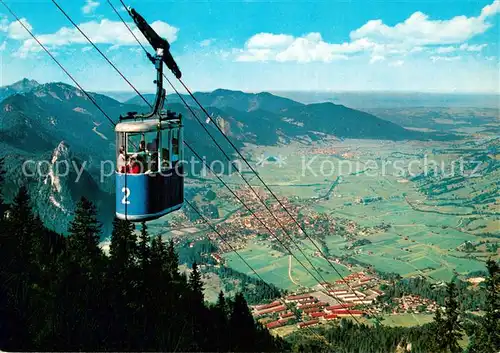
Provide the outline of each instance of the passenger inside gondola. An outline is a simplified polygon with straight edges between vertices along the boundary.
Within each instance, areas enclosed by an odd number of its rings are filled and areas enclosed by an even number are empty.
[[[172,143],[172,162],[174,165],[178,162],[179,158],[179,142],[177,138],[173,138]]]
[[[158,138],[154,138],[152,142],[148,144],[147,145],[147,151],[153,153],[158,151]]]
[[[144,139],[144,136],[142,136],[142,139],[139,144],[138,150],[136,154],[136,162],[139,166],[140,170],[140,173],[143,173],[147,171],[148,161],[148,157],[147,152],[145,147],[146,143]]]
[[[134,174],[139,174],[143,171],[141,163],[139,162],[137,158],[138,156],[139,155],[135,154],[131,156],[130,160],[129,169],[127,172],[127,173]]]
[[[123,146],[121,146],[119,150],[119,153],[117,161],[117,170],[122,173],[126,172],[125,171],[126,161],[125,151],[125,147]]]
[[[160,145],[160,136],[158,132],[126,134],[127,141],[126,148],[124,146],[120,147],[117,159],[117,171],[121,173],[132,174],[148,174],[158,172],[160,169],[165,170],[172,168],[175,163],[180,159],[180,149],[178,136],[171,139],[171,151],[169,147],[168,139],[162,139],[165,143]],[[169,152],[173,152],[171,156]]]
[[[161,155],[161,166],[162,170],[165,170],[171,168],[170,163],[169,150],[166,148],[162,148]]]
[[[146,151],[145,144],[145,140],[141,140],[139,146],[138,151],[136,152],[141,153],[145,153]]]

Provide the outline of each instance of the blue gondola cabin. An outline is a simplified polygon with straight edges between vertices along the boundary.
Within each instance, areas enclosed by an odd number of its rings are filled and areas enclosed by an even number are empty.
[[[184,182],[182,161],[183,157],[183,131],[181,116],[170,115],[168,120],[151,119],[139,121],[123,121],[116,125],[116,156],[117,160],[116,175],[116,216],[120,219],[138,222],[153,220],[176,210],[182,207],[184,198]]]

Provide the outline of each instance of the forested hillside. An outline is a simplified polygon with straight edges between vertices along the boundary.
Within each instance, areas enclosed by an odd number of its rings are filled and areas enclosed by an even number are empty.
[[[78,204],[66,238],[45,228],[37,215],[33,213],[26,187],[21,187],[12,203],[6,206],[0,192],[0,350],[16,351],[224,351],[366,352],[463,352],[463,337],[468,336],[467,351],[495,353],[500,347],[500,271],[497,263],[488,260],[488,274],[484,288],[486,292],[484,316],[472,315],[460,309],[454,281],[448,284],[443,308],[436,311],[435,321],[425,326],[410,328],[392,328],[378,324],[370,325],[343,320],[331,325],[299,331],[283,340],[272,336],[269,331],[254,321],[243,295],[239,293],[233,298],[226,298],[221,291],[216,305],[205,303],[201,275],[194,261],[189,277],[179,272],[179,259],[172,242],[165,245],[160,236],[150,239],[145,223],[138,237],[131,223],[114,219],[109,255],[104,254],[99,245],[101,226],[97,218],[97,210],[91,202],[83,197]],[[0,159],[0,187],[3,183],[3,160]]]
[[[273,338],[268,331],[254,322],[243,295],[238,294],[233,298],[225,298],[221,291],[217,305],[208,305],[204,302],[203,287],[197,265],[193,264],[189,278],[179,272],[177,255],[172,244],[165,245],[159,237],[150,240],[145,224],[138,240],[129,222],[114,220],[110,253],[107,257],[98,246],[100,229],[96,208],[85,197],[79,202],[67,236],[63,237],[45,228],[38,217],[31,211],[30,200],[26,189],[22,187],[4,217],[5,208],[1,199],[0,255],[0,350],[13,351],[239,351],[286,351],[286,345],[282,340]]]

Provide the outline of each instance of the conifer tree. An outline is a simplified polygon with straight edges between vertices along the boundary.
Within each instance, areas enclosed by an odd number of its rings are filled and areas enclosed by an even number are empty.
[[[30,201],[27,190],[23,185],[19,190],[10,207],[10,214],[4,225],[4,236],[1,244],[4,265],[0,269],[0,280],[2,284],[2,294],[4,305],[0,318],[4,320],[6,327],[3,333],[7,342],[6,348],[21,350],[31,344],[28,330],[29,324],[28,320],[31,315],[31,308],[30,301],[33,276],[32,270],[33,238],[33,225],[34,217],[30,207]]]
[[[74,219],[70,223],[68,231],[70,235],[69,242],[69,249],[72,259],[77,262],[84,272],[91,272],[102,257],[102,252],[99,246],[101,228],[101,224],[97,219],[97,212],[95,206],[83,196],[76,206]]]
[[[99,247],[101,225],[97,218],[97,212],[95,206],[83,196],[76,206],[74,219],[70,222],[67,254],[61,258],[64,264],[61,274],[61,284],[66,294],[65,301],[61,304],[67,326],[60,329],[66,340],[66,344],[70,350],[81,350],[83,342],[87,340],[85,346],[89,350],[95,350],[100,346],[101,335],[92,334],[101,319],[101,315],[107,310],[108,306],[104,297],[106,291],[103,285],[106,258]]]
[[[31,230],[33,226],[34,216],[31,210],[29,196],[26,187],[21,186],[10,208],[9,223],[9,237],[14,238],[17,245],[17,254],[19,262],[26,264],[31,251]]]
[[[198,304],[203,304],[204,299],[203,290],[203,284],[201,279],[201,275],[198,269],[198,265],[195,261],[192,266],[192,271],[190,274],[188,283],[190,288],[193,293],[193,298],[195,303]]]
[[[434,322],[436,327],[435,334],[435,342],[438,352],[449,352],[454,353],[462,351],[458,342],[462,337],[462,330],[463,332],[458,303],[456,299],[457,293],[455,283],[452,281],[447,284],[444,315],[439,307],[436,311]]]
[[[487,262],[488,276],[485,281],[486,296],[485,311],[485,316],[478,319],[479,323],[476,328],[469,347],[469,353],[495,353],[500,351],[500,269],[498,263],[490,258]]]
[[[179,261],[177,253],[176,253],[173,240],[171,239],[169,242],[167,249],[166,260],[166,271],[168,276],[173,280],[178,280],[180,275],[179,276],[178,264],[179,266]]]
[[[129,222],[114,220],[109,260],[98,246],[100,227],[94,205],[84,199],[78,204],[67,240],[46,229],[39,218],[34,216],[29,207],[29,199],[26,189],[22,188],[11,207],[11,216],[8,221],[11,242],[0,242],[0,254],[5,256],[5,266],[0,267],[0,349],[11,351],[189,351],[254,351],[283,350],[274,341],[268,331],[256,326],[242,295],[238,295],[233,304],[220,293],[217,305],[209,307],[205,304],[200,270],[195,263],[189,279],[178,271],[178,257],[171,241],[166,248],[159,235],[150,243],[145,223],[142,229],[139,244],[135,240],[134,228]],[[230,324],[227,313],[231,312]],[[3,285],[8,277],[8,285]]]
[[[166,270],[167,254],[167,250],[164,245],[160,235],[157,235],[153,240],[151,246],[151,264],[154,269],[155,273],[163,278],[164,276],[165,278]]]
[[[5,159],[4,158],[0,158],[0,221],[3,220],[6,209],[4,197],[3,193],[3,189],[5,180],[5,174],[4,163]]]
[[[139,240],[138,257],[140,267],[142,271],[146,271],[150,260],[150,249],[149,240],[150,242],[149,236],[147,230],[147,226],[145,222],[142,222],[141,227],[141,232]]]
[[[215,322],[216,327],[217,331],[217,335],[216,344],[219,349],[220,350],[224,351],[228,349],[229,345],[227,341],[227,336],[226,338],[228,328],[227,317],[227,306],[223,291],[220,291],[218,297],[215,307],[215,312],[217,320]]]
[[[113,227],[110,246],[110,259],[109,274],[107,282],[108,295],[110,300],[109,304],[113,314],[109,320],[110,324],[109,334],[107,339],[109,346],[112,350],[130,350],[134,348],[131,344],[125,344],[123,337],[132,337],[133,334],[130,329],[125,323],[132,321],[133,315],[132,307],[137,297],[136,288],[136,282],[135,278],[137,274],[135,270],[135,263],[137,255],[137,237],[134,232],[134,227],[131,222],[115,218],[113,222]]]
[[[486,288],[487,294],[484,321],[484,331],[486,335],[486,343],[485,352],[496,352],[500,350],[500,269],[498,263],[491,259],[490,258],[487,262],[488,273],[489,275],[486,280]]]
[[[217,304],[216,302],[216,307],[219,311],[221,313],[225,316],[224,317],[226,316],[226,302],[223,291],[221,290],[218,295]]]
[[[130,269],[133,265],[137,256],[138,249],[137,244],[137,238],[134,232],[134,227],[132,223],[128,221],[115,218],[113,221],[113,229],[111,237],[110,250],[110,258],[112,266],[117,270],[124,271]]]
[[[256,326],[247,304],[242,293],[240,292],[236,294],[233,303],[229,321],[229,326],[231,338],[231,350],[236,352],[249,351],[255,351],[255,342],[256,338],[255,336]]]

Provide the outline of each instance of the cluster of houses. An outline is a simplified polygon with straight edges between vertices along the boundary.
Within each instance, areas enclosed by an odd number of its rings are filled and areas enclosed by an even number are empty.
[[[363,272],[358,272],[349,275],[333,283],[320,283],[317,291],[313,292],[290,295],[268,304],[252,306],[252,313],[255,318],[264,324],[270,329],[296,324],[299,329],[346,317],[359,317],[365,315],[372,314],[371,310],[377,310],[373,307],[367,308],[370,304],[374,304],[375,300],[384,293],[377,288],[381,281],[376,277],[368,275]],[[407,303],[412,303],[412,299]]]
[[[393,300],[398,306],[392,310],[394,314],[399,312],[424,313],[431,313],[436,311],[438,307],[437,303],[429,299],[421,297],[417,295],[407,295],[400,298],[394,298]]]
[[[317,294],[318,292],[295,295],[288,296],[280,300],[277,300],[269,304],[252,306],[252,313],[254,317],[264,323],[268,329],[271,329],[296,323],[298,328],[301,328],[344,317],[359,317],[366,313],[361,310],[357,310],[353,308],[356,304],[350,303],[343,303],[332,305],[329,302],[320,300]]]
[[[384,294],[383,292],[372,287],[376,285],[378,281],[377,278],[366,275],[362,272],[354,273],[347,276],[342,280],[335,281],[335,285],[328,287],[328,293],[340,301],[346,303],[351,303],[357,305],[368,305],[373,303],[377,297]]]

